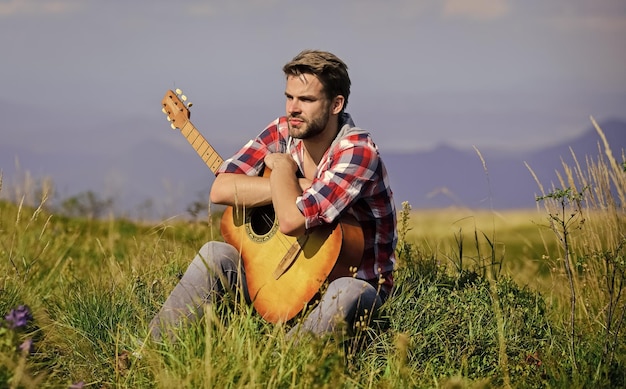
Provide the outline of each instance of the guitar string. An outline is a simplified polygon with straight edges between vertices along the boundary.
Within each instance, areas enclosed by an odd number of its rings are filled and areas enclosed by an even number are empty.
[[[277,238],[277,241],[282,245],[284,249],[289,250],[289,249],[291,245],[282,235],[283,234],[276,234]],[[267,225],[270,229],[273,228],[275,222],[275,218],[271,218],[270,216],[265,213],[263,213],[262,218],[267,224]]]

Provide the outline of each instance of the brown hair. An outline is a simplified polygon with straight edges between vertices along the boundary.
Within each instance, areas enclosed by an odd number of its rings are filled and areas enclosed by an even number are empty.
[[[289,62],[283,66],[283,71],[286,76],[299,76],[305,73],[317,76],[323,86],[326,97],[330,100],[339,95],[344,96],[344,109],[347,106],[351,83],[348,73],[347,65],[340,59],[332,53],[318,50],[303,50]]]

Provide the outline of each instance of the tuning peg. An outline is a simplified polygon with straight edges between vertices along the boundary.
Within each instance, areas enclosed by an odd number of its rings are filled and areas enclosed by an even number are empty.
[[[171,123],[171,127],[172,129],[176,129],[177,128],[174,123]]]
[[[175,91],[177,95],[181,95],[182,94],[182,90],[177,88]]]
[[[171,118],[168,114],[167,119],[168,120],[166,121],[171,122]]]
[[[167,114],[167,112],[163,106],[162,111],[164,114]]]
[[[183,102],[187,101],[187,96],[185,95],[181,95],[181,99]]]
[[[188,103],[187,104],[187,108],[191,108],[193,105],[194,104],[190,102]]]

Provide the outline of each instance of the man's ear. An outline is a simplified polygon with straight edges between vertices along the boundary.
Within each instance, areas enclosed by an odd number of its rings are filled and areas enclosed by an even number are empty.
[[[344,96],[341,95],[337,95],[333,100],[332,107],[331,105],[332,110],[332,114],[339,114],[342,110],[344,106],[345,100]]]

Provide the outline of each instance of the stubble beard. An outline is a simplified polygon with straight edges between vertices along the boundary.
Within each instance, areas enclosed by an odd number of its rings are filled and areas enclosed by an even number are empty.
[[[320,134],[324,131],[327,126],[329,119],[329,109],[325,108],[323,112],[319,116],[315,117],[311,120],[307,120],[307,119],[300,116],[293,116],[303,121],[299,128],[292,127],[291,124],[288,124],[289,128],[289,133],[291,137],[298,139],[309,139],[314,137]]]

